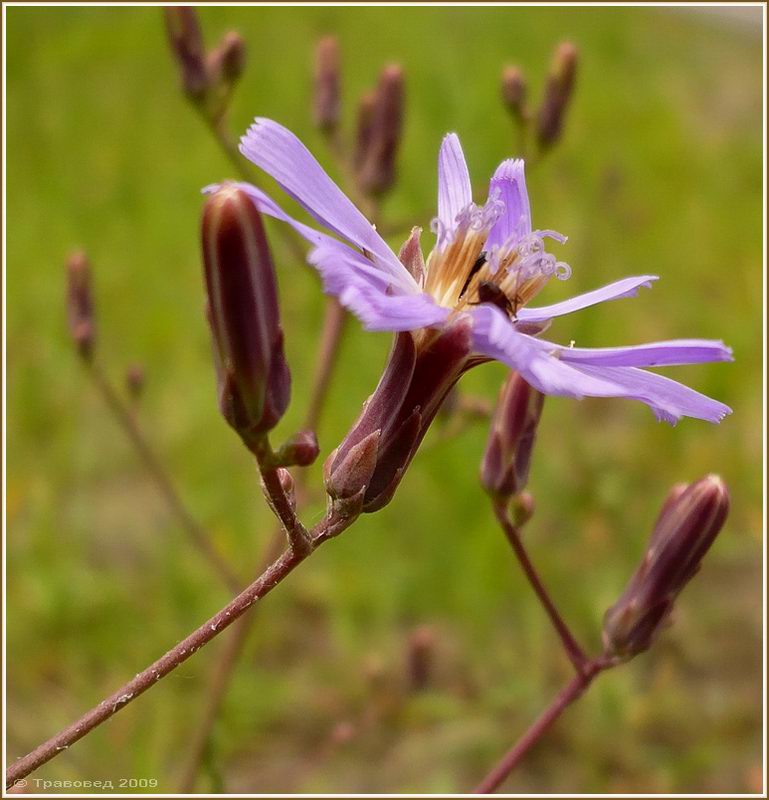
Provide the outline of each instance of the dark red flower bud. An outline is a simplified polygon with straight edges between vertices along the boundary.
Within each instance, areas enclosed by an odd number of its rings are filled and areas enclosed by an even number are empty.
[[[522,491],[527,484],[532,450],[544,401],[544,395],[531,387],[517,372],[511,372],[500,390],[498,403],[492,420],[489,437],[481,466],[481,483],[489,494],[500,500],[506,500]]]
[[[376,103],[376,91],[371,91],[363,94],[360,99],[358,107],[355,146],[353,156],[353,165],[357,173],[361,170],[368,153],[372,137],[374,110]]]
[[[318,43],[315,51],[313,113],[316,125],[325,132],[331,132],[335,130],[339,122],[340,110],[340,63],[339,46],[337,38],[333,36],[324,36]]]
[[[196,9],[190,6],[171,6],[164,9],[166,28],[169,44],[178,63],[183,89],[192,100],[199,100],[204,96],[209,85],[209,77],[207,72],[205,48]]]
[[[410,688],[414,691],[422,691],[430,684],[434,668],[436,636],[432,628],[425,625],[421,625],[413,630],[409,636],[407,646],[407,675]]]
[[[674,487],[665,502],[650,539],[642,562],[617,603],[608,610],[604,618],[603,635],[606,654],[617,659],[628,659],[649,648],[668,619],[677,596],[699,569],[702,559],[722,528],[729,510],[729,493],[719,476],[711,475],[682,489],[680,485]]]
[[[280,448],[277,454],[277,460],[284,466],[310,466],[316,459],[320,450],[315,432],[311,430],[304,430],[296,433]]]
[[[526,100],[527,92],[527,86],[523,74],[519,68],[515,66],[508,66],[503,69],[501,84],[501,93],[503,102],[516,120],[522,121],[527,118]]]
[[[203,260],[211,326],[220,383],[220,402],[224,416],[249,446],[255,444],[264,433],[276,425],[287,407],[290,394],[290,375],[283,351],[283,336],[280,324],[275,273],[269,247],[259,213],[247,194],[233,185],[225,185],[208,199],[203,212],[202,227]]]
[[[547,79],[543,100],[537,116],[537,138],[541,149],[547,149],[556,143],[562,133],[566,112],[574,90],[578,58],[577,48],[569,42],[562,42],[556,50],[550,72]]]
[[[358,172],[359,186],[364,193],[372,195],[382,194],[391,188],[395,181],[396,171],[395,163],[402,132],[405,100],[405,80],[402,68],[397,65],[390,65],[383,70],[379,79],[372,111],[369,141]]]
[[[245,68],[246,56],[246,48],[245,41],[241,35],[233,30],[224,35],[220,43],[210,54],[207,61],[210,76],[222,82],[227,88],[231,88],[241,76]]]
[[[418,343],[410,332],[397,335],[384,372],[376,389],[366,402],[359,418],[342,443],[326,462],[327,489],[332,498],[350,495],[354,492],[363,492],[360,510],[367,513],[379,510],[391,500],[422,440],[445,398],[469,363],[472,347],[470,323],[465,319],[459,319],[441,331],[421,333]]]
[[[88,362],[92,359],[95,339],[95,328],[94,313],[89,262],[84,252],[79,251],[72,254],[67,261],[67,305],[69,329],[80,356]]]

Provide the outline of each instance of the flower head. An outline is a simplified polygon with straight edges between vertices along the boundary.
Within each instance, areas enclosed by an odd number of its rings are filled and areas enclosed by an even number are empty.
[[[471,327],[472,348],[467,365],[497,359],[514,369],[533,387],[546,395],[624,397],[639,400],[650,406],[658,418],[673,424],[684,415],[717,422],[731,411],[727,406],[644,368],[731,360],[731,350],[718,340],[675,340],[635,346],[591,349],[557,345],[531,334],[542,331],[552,319],[606,301],[635,295],[640,287],[650,287],[657,275],[629,277],[562,302],[538,308],[527,305],[553,277],[566,279],[571,269],[545,250],[547,238],[563,244],[565,237],[555,231],[533,229],[522,160],[504,160],[492,176],[486,201],[478,206],[473,202],[468,168],[456,133],[444,137],[438,159],[438,212],[431,227],[437,239],[422,268],[418,242],[408,242],[409,269],[388,246],[376,230],[332,180],[297,137],[274,121],[258,117],[241,140],[241,152],[275,179],[285,192],[333,236],[291,218],[265,192],[247,184],[239,184],[261,212],[291,224],[312,246],[308,259],[321,275],[326,292],[334,295],[370,330],[411,331],[418,346],[433,341],[437,332],[463,317]]]

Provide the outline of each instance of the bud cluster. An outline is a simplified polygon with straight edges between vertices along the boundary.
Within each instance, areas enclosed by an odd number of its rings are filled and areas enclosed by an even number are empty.
[[[557,47],[547,76],[542,100],[536,112],[532,112],[527,105],[528,90],[526,81],[521,69],[516,66],[506,66],[503,70],[501,78],[501,97],[504,104],[522,131],[527,131],[533,122],[534,134],[539,151],[543,152],[555,145],[562,135],[567,111],[574,91],[578,59],[578,50],[571,42],[562,42]]]
[[[228,32],[214,49],[207,53],[196,9],[190,6],[169,6],[164,9],[167,36],[169,45],[177,63],[183,89],[190,100],[201,107],[211,119],[216,120],[225,112],[231,92],[244,70],[246,53],[244,39],[236,32]]]

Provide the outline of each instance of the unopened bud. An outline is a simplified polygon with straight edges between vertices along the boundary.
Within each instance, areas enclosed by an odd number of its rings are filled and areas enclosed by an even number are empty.
[[[365,492],[371,480],[376,464],[381,431],[377,429],[352,446],[340,458],[338,450],[332,453],[324,466],[324,473],[326,490],[332,501],[351,507],[344,512],[353,515],[359,514],[362,507]]]
[[[205,279],[209,305],[209,314],[220,384],[220,402],[224,416],[249,446],[253,445],[280,420],[288,404],[290,393],[290,375],[283,351],[283,336],[280,324],[275,273],[269,247],[259,213],[246,193],[235,186],[226,185],[206,200],[202,221],[202,239]]]
[[[280,449],[277,454],[277,460],[285,466],[309,466],[316,460],[320,449],[315,432],[311,430],[303,430],[293,435]]]
[[[145,380],[145,373],[143,367],[138,364],[130,365],[126,371],[125,382],[128,395],[135,401],[139,400],[143,391]]]
[[[533,388],[516,372],[511,372],[500,390],[498,402],[491,424],[489,437],[481,465],[481,484],[490,495],[500,500],[506,500],[522,491],[527,483],[533,446],[545,396]]]
[[[353,157],[353,165],[356,171],[360,171],[368,154],[372,137],[374,110],[376,103],[376,91],[370,91],[362,95],[359,102],[356,127],[356,136]]]
[[[178,63],[183,89],[191,99],[198,100],[202,98],[208,87],[209,82],[206,64],[205,48],[196,9],[190,6],[171,6],[164,9],[166,28],[169,44]]]
[[[295,482],[290,472],[283,467],[279,467],[276,471],[277,477],[281,487],[292,510],[296,511],[296,505]],[[273,494],[268,490],[264,480],[264,477],[260,475],[260,482],[264,496],[271,510],[277,515],[279,514],[278,510],[275,505]]]
[[[209,55],[207,62],[210,75],[215,77],[229,88],[235,84],[244,71],[246,56],[246,47],[244,39],[239,33],[232,31],[226,34],[219,45]]]
[[[333,36],[325,36],[318,42],[315,52],[314,77],[314,91],[313,106],[315,123],[322,131],[329,132],[335,130],[338,124],[340,112],[340,65],[339,46],[337,38]]]
[[[711,475],[690,485],[682,491],[680,486],[674,487],[664,504],[648,544],[642,563],[630,580],[620,599],[605,613],[603,635],[606,655],[618,659],[630,658],[648,649],[668,619],[677,596],[699,569],[702,560],[725,522],[729,508],[729,493],[719,476]]]
[[[80,355],[85,361],[90,361],[93,355],[95,332],[94,314],[89,261],[83,251],[78,251],[70,256],[67,262],[67,300],[68,320],[70,332]]]
[[[503,102],[514,117],[519,122],[524,121],[527,117],[526,101],[527,91],[527,86],[522,72],[517,66],[508,66],[503,69],[501,84],[501,93]]]
[[[377,88],[371,121],[370,140],[358,174],[358,181],[362,191],[371,195],[382,194],[391,188],[395,180],[396,170],[395,165],[397,153],[401,138],[404,112],[405,82],[403,70],[399,65],[390,65],[382,71]]]
[[[563,42],[557,47],[547,80],[543,100],[537,116],[537,138],[541,149],[546,149],[556,143],[562,133],[565,116],[574,88],[578,58],[577,48],[571,43]]]
[[[409,687],[414,691],[420,691],[425,689],[431,681],[434,664],[435,644],[435,635],[433,629],[424,625],[416,628],[410,634],[407,645],[407,672]]]

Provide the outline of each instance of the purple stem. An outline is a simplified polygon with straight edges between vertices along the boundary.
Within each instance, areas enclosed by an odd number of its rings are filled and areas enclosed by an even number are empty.
[[[512,524],[504,504],[500,503],[494,503],[494,512],[514,551],[528,580],[538,597],[556,630],[566,652],[577,673],[581,674],[591,667],[591,663],[558,611],[532,563],[521,540],[519,530]]]
[[[568,706],[582,695],[592,682],[598,673],[612,665],[601,658],[585,663],[582,668],[559,694],[554,699],[548,707],[527,731],[472,791],[476,794],[489,794],[495,792],[529,751],[543,736]]]

